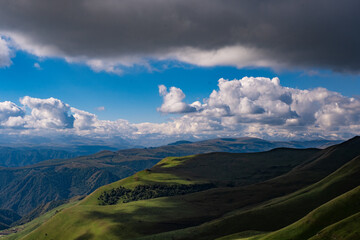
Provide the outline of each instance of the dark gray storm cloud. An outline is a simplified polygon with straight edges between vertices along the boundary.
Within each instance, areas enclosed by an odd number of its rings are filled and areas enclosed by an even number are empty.
[[[356,0],[289,0],[191,0],[63,0],[59,1],[39,0],[1,0],[0,5],[0,31],[18,33],[39,45],[53,46],[67,57],[104,58],[115,58],[125,56],[146,56],[167,54],[175,49],[190,47],[202,50],[214,50],[236,45],[257,50],[264,56],[293,67],[320,67],[334,70],[360,72],[360,13],[360,1]]]

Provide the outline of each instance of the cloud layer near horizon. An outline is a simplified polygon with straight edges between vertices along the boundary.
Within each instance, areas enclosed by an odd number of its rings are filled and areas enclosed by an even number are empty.
[[[271,79],[262,77],[243,77],[245,78],[230,80],[220,79],[218,83],[218,89],[213,91],[206,99],[189,104],[185,102],[185,95],[181,89],[172,86],[169,90],[163,85],[159,85],[159,92],[163,99],[163,104],[157,110],[168,115],[176,112],[177,116],[164,123],[151,123],[147,122],[135,124],[123,119],[114,121],[104,120],[99,120],[95,114],[74,108],[58,99],[53,98],[41,99],[26,96],[20,99],[21,107],[10,101],[0,102],[0,133],[5,132],[9,134],[63,134],[98,138],[119,137],[137,142],[137,139],[148,140],[195,138],[230,137],[250,136],[271,139],[288,139],[347,138],[360,133],[360,100],[355,98],[349,98],[323,88],[304,90],[285,87],[281,85],[278,78]]]
[[[0,35],[4,36],[14,49],[22,50],[40,57],[61,57],[70,62],[79,62],[87,64],[95,71],[105,71],[118,74],[122,72],[122,67],[137,64],[146,65],[148,59],[162,60],[173,59],[201,66],[229,65],[238,67],[255,66],[278,68],[323,68],[338,71],[360,72],[360,33],[356,30],[360,23],[360,2],[356,0],[326,0],[312,1],[308,0],[286,1],[246,0],[242,1],[202,0],[195,1],[185,0],[125,0],[121,1],[109,0],[98,1],[94,0],[64,0],[59,2],[42,0],[2,0],[0,4]],[[5,66],[10,64],[8,51],[3,38],[0,42],[0,65]]]

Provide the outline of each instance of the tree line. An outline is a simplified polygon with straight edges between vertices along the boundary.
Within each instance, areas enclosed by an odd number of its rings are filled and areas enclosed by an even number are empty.
[[[121,186],[104,192],[98,197],[99,203],[101,205],[111,205],[119,203],[117,202],[125,203],[139,200],[143,200],[161,197],[181,195],[202,191],[215,187],[215,185],[210,183],[204,184],[192,184],[188,185],[182,184],[176,184],[166,185],[162,184],[140,185],[137,186],[133,189],[129,189]]]

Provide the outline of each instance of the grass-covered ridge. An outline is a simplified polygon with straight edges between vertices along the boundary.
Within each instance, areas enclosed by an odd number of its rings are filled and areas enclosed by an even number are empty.
[[[157,162],[157,166],[159,166],[163,168],[166,168],[178,166],[186,162],[187,159],[194,157],[194,154],[193,156],[179,157],[167,157],[162,160],[158,163]]]
[[[130,177],[99,188],[74,207],[64,209],[23,239],[172,239],[213,239],[232,234],[237,237],[249,237],[254,233],[275,231],[297,221],[313,210],[358,185],[358,183],[351,180],[359,173],[359,160],[354,158],[360,153],[360,142],[358,138],[346,143],[323,150],[310,149],[306,150],[278,149],[263,153],[241,154],[216,153],[204,154],[181,158],[180,164],[173,164],[173,159],[165,159],[172,167],[163,167],[161,162],[149,170],[142,171]],[[216,188],[178,196],[162,197],[103,206],[99,206],[99,198],[103,192],[121,187],[132,189],[144,185],[186,185],[212,183]],[[294,206],[302,206],[298,212]]]
[[[280,239],[285,240],[293,240],[316,239],[324,239],[319,237],[318,233],[323,229],[327,227],[334,228],[332,225],[337,223],[345,219],[347,219],[346,221],[354,220],[355,222],[348,222],[353,224],[358,220],[358,213],[360,213],[360,186],[326,203],[312,211],[302,219],[284,228],[272,233],[266,234],[262,236],[249,238],[252,240],[276,240]],[[348,239],[349,236],[360,236],[360,229],[358,224],[355,228],[351,228],[347,234],[348,236],[343,235],[336,239]],[[324,236],[324,232],[320,235]],[[330,230],[324,230],[327,232]],[[342,221],[341,225],[344,224]],[[350,219],[346,218],[351,217]]]
[[[321,146],[325,144],[335,144],[335,141],[295,142],[272,142],[254,138],[239,138],[235,139],[214,139],[192,143],[188,142],[180,142],[173,145],[169,145],[151,148],[128,149],[117,151],[102,151],[91,155],[78,157],[71,159],[53,159],[67,155],[47,152],[46,155],[53,160],[42,161],[33,165],[14,168],[0,168],[0,209],[11,209],[21,216],[24,216],[40,205],[55,200],[64,200],[81,195],[87,195],[100,187],[132,175],[139,171],[149,168],[164,158],[174,156],[183,156],[213,152],[253,152],[264,151],[279,147],[288,147],[303,148],[309,146]],[[9,154],[15,150],[7,149],[4,156],[9,164]],[[18,158],[19,164],[29,156]],[[40,157],[42,160],[46,160],[37,153],[31,155]],[[34,163],[41,159],[36,158],[29,161]],[[0,218],[0,229],[2,223]],[[4,164],[10,166],[14,165]]]
[[[360,212],[353,215],[333,224],[323,229],[310,239],[311,240],[323,240],[327,239],[329,240],[333,239],[346,240],[353,240],[360,239]]]
[[[307,213],[338,196],[360,185],[360,157],[357,157],[339,169],[322,180],[314,184],[295,192],[279,198],[274,199],[254,207],[242,209],[231,212],[224,216],[204,224],[190,228],[162,234],[144,239],[157,239],[157,237],[167,239],[175,238],[178,239],[188,239],[192,237],[199,239],[210,239],[214,237],[218,237],[236,232],[241,232],[233,237],[236,239],[239,235],[241,236],[243,231],[253,230],[262,231],[273,231],[289,225],[307,214]],[[228,239],[234,239],[229,236]]]

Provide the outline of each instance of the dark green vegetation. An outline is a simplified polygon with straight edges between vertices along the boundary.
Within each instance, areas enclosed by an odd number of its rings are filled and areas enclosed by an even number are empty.
[[[181,156],[200,153],[217,151],[238,152],[250,152],[271,149],[277,147],[292,147],[321,146],[334,142],[330,141],[302,142],[271,142],[253,138],[242,138],[238,139],[217,139],[192,143],[184,142],[166,146],[154,148],[121,150],[116,152],[108,151],[103,151],[92,155],[63,160],[53,160],[43,161],[34,165],[15,168],[0,168],[0,208],[11,209],[21,215],[25,215],[38,206],[49,202],[71,198],[78,195],[87,195],[99,187],[129,176],[141,170],[151,167],[163,158],[169,156]],[[84,146],[75,148],[79,151],[83,150],[86,151],[97,149],[102,146]],[[276,169],[280,174],[287,169]]]
[[[6,229],[7,228],[14,222],[20,219],[21,217],[15,212],[11,210],[4,209],[0,209],[0,230]]]
[[[141,200],[151,199],[160,197],[175,196],[181,195],[203,191],[215,187],[215,185],[210,183],[204,184],[171,184],[173,185],[165,184],[137,185],[134,189],[125,188],[121,186],[104,192],[98,197],[99,205],[111,205],[119,203],[117,202],[126,203]]]
[[[356,137],[346,142],[323,150],[311,149],[299,150],[282,148],[260,153],[231,154],[227,153],[213,153],[182,157],[165,158],[148,171],[141,171],[127,178],[102,187],[98,189],[75,206],[64,209],[23,239],[214,239],[222,237],[226,239],[307,239],[319,236],[334,236],[338,232],[351,232],[358,222],[360,206],[359,196],[360,172],[360,138]],[[101,206],[99,198],[102,194],[121,187],[132,190],[139,186],[161,184],[174,185],[205,184],[203,183],[215,184],[215,188],[189,194],[155,198],[124,203],[120,201],[116,204]]]

